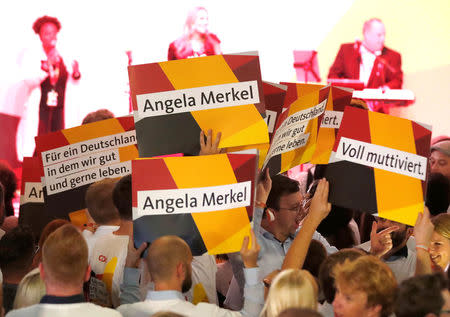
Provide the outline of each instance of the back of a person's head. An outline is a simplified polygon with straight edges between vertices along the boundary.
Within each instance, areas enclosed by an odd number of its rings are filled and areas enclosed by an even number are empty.
[[[448,281],[445,278],[441,273],[436,273],[434,274],[416,276],[402,282],[399,287],[398,294],[395,304],[395,317],[420,317],[429,316],[426,314],[433,314],[440,317],[440,313],[445,301],[442,295],[442,291],[446,289]]]
[[[28,271],[30,269],[34,252],[34,238],[32,232],[26,227],[19,226],[14,228],[3,236],[0,241],[0,267],[4,275],[11,273],[21,274],[25,275]]]
[[[163,311],[156,313],[150,316],[153,317],[184,317],[184,315],[182,315],[172,312],[166,311]]]
[[[76,285],[83,284],[88,264],[88,248],[85,240],[76,227],[70,224],[66,224],[56,230],[48,236],[43,246],[42,255],[42,264],[44,269],[46,282],[64,285]]]
[[[334,278],[332,273],[336,264],[342,263],[346,260],[353,260],[365,254],[361,250],[355,249],[343,249],[328,256],[325,260],[320,267],[319,272],[319,281],[320,287],[324,295],[326,301],[331,304],[334,299],[336,291]]]
[[[86,115],[82,122],[83,125],[86,124],[104,120],[108,119],[113,118],[115,117],[113,113],[107,109],[99,109],[99,110],[92,112]]]
[[[90,215],[95,222],[99,225],[106,225],[112,221],[119,220],[119,214],[113,202],[113,191],[117,180],[108,178],[94,183],[90,185],[86,193],[85,199],[87,208]]]
[[[397,283],[393,273],[389,267],[377,257],[369,255],[364,255],[352,261],[347,260],[342,263],[335,265],[333,272],[335,280],[337,285],[345,286],[348,289],[355,291],[363,291],[367,296],[367,307],[373,307],[377,305],[381,305],[381,312],[380,316],[385,317],[389,316],[393,311],[393,306],[397,287]]]
[[[39,303],[41,299],[46,293],[46,289],[44,283],[40,277],[40,273],[38,267],[26,274],[18,286],[13,306],[14,309],[24,308]]]
[[[113,191],[113,200],[114,204],[118,211],[121,219],[126,220],[132,220],[132,182],[131,175],[126,175],[117,182]]]
[[[14,214],[14,210],[12,202],[17,188],[17,178],[14,172],[10,166],[6,161],[0,160],[0,181],[4,188],[4,199],[5,215],[10,216]]]
[[[278,315],[278,317],[322,317],[322,315],[316,311],[310,309],[300,308],[289,308]]]
[[[38,244],[38,252],[37,252],[33,261],[34,265],[38,265],[41,260],[42,256],[42,248],[44,243],[50,234],[60,227],[64,225],[70,223],[66,220],[62,219],[54,219],[45,226],[41,233],[41,235]]]
[[[436,215],[440,213],[446,213],[450,203],[450,181],[447,177],[440,173],[431,173],[428,178],[426,199],[425,203],[429,210],[432,215]]]
[[[368,110],[369,108],[367,104],[364,100],[360,99],[358,99],[352,98],[350,103],[349,106],[365,110]]]
[[[266,205],[271,208],[278,209],[279,207],[279,201],[281,196],[287,195],[298,192],[300,189],[298,181],[292,179],[283,175],[279,174],[272,177],[272,185],[271,190],[268,197]]]
[[[308,271],[317,279],[319,274],[319,269],[322,263],[326,260],[327,256],[327,252],[325,247],[320,241],[313,239],[310,244],[305,260],[303,267],[303,269]]]
[[[192,255],[189,247],[184,240],[176,236],[163,236],[152,242],[149,248],[147,257],[146,259],[150,275],[155,283],[166,281],[171,279],[176,269],[176,266],[180,263],[188,264],[192,257]]]
[[[302,308],[317,309],[317,290],[314,285],[314,278],[305,270],[289,269],[279,273],[272,282],[270,286],[268,295],[260,316],[265,317],[276,317],[280,313],[286,309],[295,307]]]
[[[448,239],[450,239],[450,214],[446,213],[442,213],[432,218],[431,220],[435,228],[434,229],[435,232]]]

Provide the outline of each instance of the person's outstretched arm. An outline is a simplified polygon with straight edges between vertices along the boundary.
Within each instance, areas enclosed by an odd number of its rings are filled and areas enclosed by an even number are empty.
[[[310,210],[304,221],[300,230],[287,253],[282,266],[282,270],[289,269],[302,269],[308,249],[314,233],[321,222],[328,214],[331,209],[331,205],[328,201],[329,183],[325,179],[321,179],[318,184],[315,194],[311,202]]]

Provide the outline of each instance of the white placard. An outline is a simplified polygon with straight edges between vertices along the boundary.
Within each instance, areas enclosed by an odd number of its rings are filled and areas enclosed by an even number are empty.
[[[139,120],[146,117],[151,117],[189,112],[194,111],[213,109],[260,103],[258,84],[255,79],[254,81],[249,81],[184,89],[161,92],[136,95],[138,111],[134,119]]]
[[[146,215],[157,215],[180,214],[206,212],[217,211],[249,206],[251,195],[251,181],[237,183],[226,185],[196,188],[180,189],[158,190],[138,191],[137,194],[138,203],[137,218]]]
[[[336,158],[392,172],[416,178],[424,181],[426,178],[427,162],[427,158],[422,156],[382,146],[343,137],[341,137],[336,154]]]

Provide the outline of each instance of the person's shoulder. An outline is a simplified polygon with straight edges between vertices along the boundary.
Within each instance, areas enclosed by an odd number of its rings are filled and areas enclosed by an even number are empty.
[[[137,313],[138,312],[142,312],[153,313],[152,309],[151,311],[151,306],[145,301],[141,302],[140,302],[129,304],[124,304],[117,307],[117,311],[118,311],[125,316],[131,316]]]
[[[212,33],[208,33],[208,39],[211,41],[219,43],[221,42],[219,38],[218,38],[216,34]]]
[[[115,316],[118,317],[122,315],[119,312],[113,309],[99,306],[92,303],[82,303],[78,304],[38,304],[23,308],[18,309],[10,311],[7,315],[9,317],[35,316],[40,315],[65,316],[70,315],[71,312],[82,315],[82,316],[91,317]]]
[[[385,55],[389,55],[393,57],[401,57],[401,54],[398,52],[385,46],[383,49],[382,54]]]
[[[196,305],[195,306],[194,312],[193,316],[240,316],[240,313],[238,312],[222,308],[214,304],[201,302]]]
[[[355,43],[342,43],[340,47],[340,51],[345,51],[354,50]]]
[[[91,303],[84,303],[85,307],[83,307],[89,315],[85,314],[84,316],[100,317],[105,316],[122,316],[121,313],[113,309],[104,307]]]
[[[39,308],[39,304],[38,304],[27,307],[9,311],[6,315],[6,317],[10,317],[29,316],[36,316]]]

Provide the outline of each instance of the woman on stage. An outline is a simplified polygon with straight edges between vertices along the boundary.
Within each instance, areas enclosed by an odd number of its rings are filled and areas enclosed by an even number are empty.
[[[195,57],[221,54],[220,41],[216,35],[208,32],[208,14],[205,8],[201,7],[197,7],[190,11],[186,20],[185,25],[184,35],[179,38],[170,44],[168,52],[168,60],[174,60]]]

